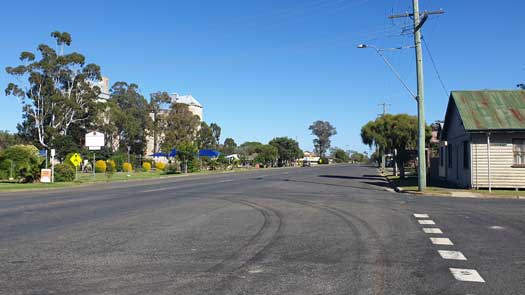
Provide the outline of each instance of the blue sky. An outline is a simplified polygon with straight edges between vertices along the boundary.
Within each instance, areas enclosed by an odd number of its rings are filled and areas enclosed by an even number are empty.
[[[251,1],[247,0],[199,1],[8,1],[2,5],[5,12],[0,20],[4,40],[0,49],[0,67],[16,65],[21,51],[34,50],[39,43],[51,43],[50,32],[55,30],[71,32],[74,44],[67,50],[83,53],[89,62],[98,63],[111,82],[124,81],[137,83],[146,97],[158,90],[194,95],[204,106],[205,121],[218,123],[223,129],[223,137],[233,137],[238,143],[246,141],[267,141],[276,136],[287,136],[298,139],[303,149],[312,150],[312,137],[308,129],[309,124],[318,119],[330,121],[339,131],[332,141],[333,146],[363,151],[367,148],[360,141],[360,127],[380,113],[379,103],[388,102],[392,113],[416,113],[416,104],[373,50],[356,49],[356,44],[364,42],[382,47],[410,45],[413,37],[401,33],[408,20],[391,21],[386,17],[393,12],[410,11],[411,0],[288,0]],[[513,89],[517,83],[525,81],[525,22],[523,18],[524,1],[421,0],[421,8],[429,10],[444,8],[447,14],[432,17],[425,25],[423,33],[447,89]],[[443,118],[448,98],[438,79],[430,61],[428,51],[424,47],[427,123]],[[387,56],[409,85],[415,90],[415,66],[413,49],[391,52]],[[14,97],[5,97],[3,90],[0,95],[1,106],[0,129],[14,131],[21,120],[21,106]],[[0,87],[5,88],[10,79],[3,70],[0,74]]]

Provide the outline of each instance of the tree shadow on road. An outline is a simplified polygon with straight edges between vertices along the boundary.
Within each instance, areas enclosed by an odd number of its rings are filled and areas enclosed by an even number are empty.
[[[367,175],[357,176],[353,176],[335,175],[319,175],[319,177],[328,178],[340,179],[357,180],[374,180],[374,181],[378,180],[382,178],[381,176]]]
[[[303,183],[317,185],[333,186],[338,187],[352,188],[356,189],[367,190],[380,191],[384,191],[384,189],[374,188],[376,187],[370,186],[358,186],[354,185],[338,184],[321,182],[309,181],[305,181],[290,179],[283,179],[283,181],[290,182]],[[359,184],[369,184],[366,182],[359,182]]]

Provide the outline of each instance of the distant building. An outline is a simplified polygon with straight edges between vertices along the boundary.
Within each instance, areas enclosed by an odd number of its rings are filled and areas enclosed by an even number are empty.
[[[169,111],[170,106],[174,103],[179,104],[184,104],[188,106],[188,110],[194,115],[198,116],[201,121],[203,120],[203,108],[202,104],[198,101],[191,95],[181,95],[174,93],[170,95],[171,99],[171,103],[165,105],[159,114],[160,116],[167,115]],[[153,136],[148,136],[147,139],[146,155],[150,155],[156,153],[160,151],[160,143],[161,145],[163,135],[160,135],[160,139],[157,143],[157,147],[155,145]],[[155,120],[154,114],[151,112],[150,117]]]
[[[102,80],[95,84],[100,88],[101,92],[98,97],[101,100],[107,101],[110,97],[110,93],[109,88],[110,90],[109,83],[109,78],[104,76],[103,75]]]
[[[448,182],[462,187],[473,188],[525,188],[525,90],[494,91],[490,90],[480,91],[455,91],[451,92],[441,135],[439,166],[439,175]]]

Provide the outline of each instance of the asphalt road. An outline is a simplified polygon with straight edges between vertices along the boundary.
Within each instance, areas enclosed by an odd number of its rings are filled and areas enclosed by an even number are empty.
[[[346,166],[324,166],[318,167],[269,170],[106,185],[73,189],[65,191],[0,194],[0,294],[525,294],[525,202],[521,200],[497,200],[412,196],[384,191],[386,184],[372,167]],[[442,233],[425,233],[422,228],[439,228]],[[430,238],[441,238],[434,242],[454,245],[434,245]],[[471,270],[457,271],[457,279],[450,268]],[[444,259],[441,255],[451,255],[457,259]],[[417,217],[412,214],[428,214]]]

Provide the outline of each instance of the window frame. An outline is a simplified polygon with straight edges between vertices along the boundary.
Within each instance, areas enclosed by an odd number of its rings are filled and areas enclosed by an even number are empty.
[[[512,168],[525,168],[525,138],[513,138],[512,141],[513,162]],[[516,160],[521,158],[521,160],[516,161]],[[520,146],[520,148],[516,147]]]

